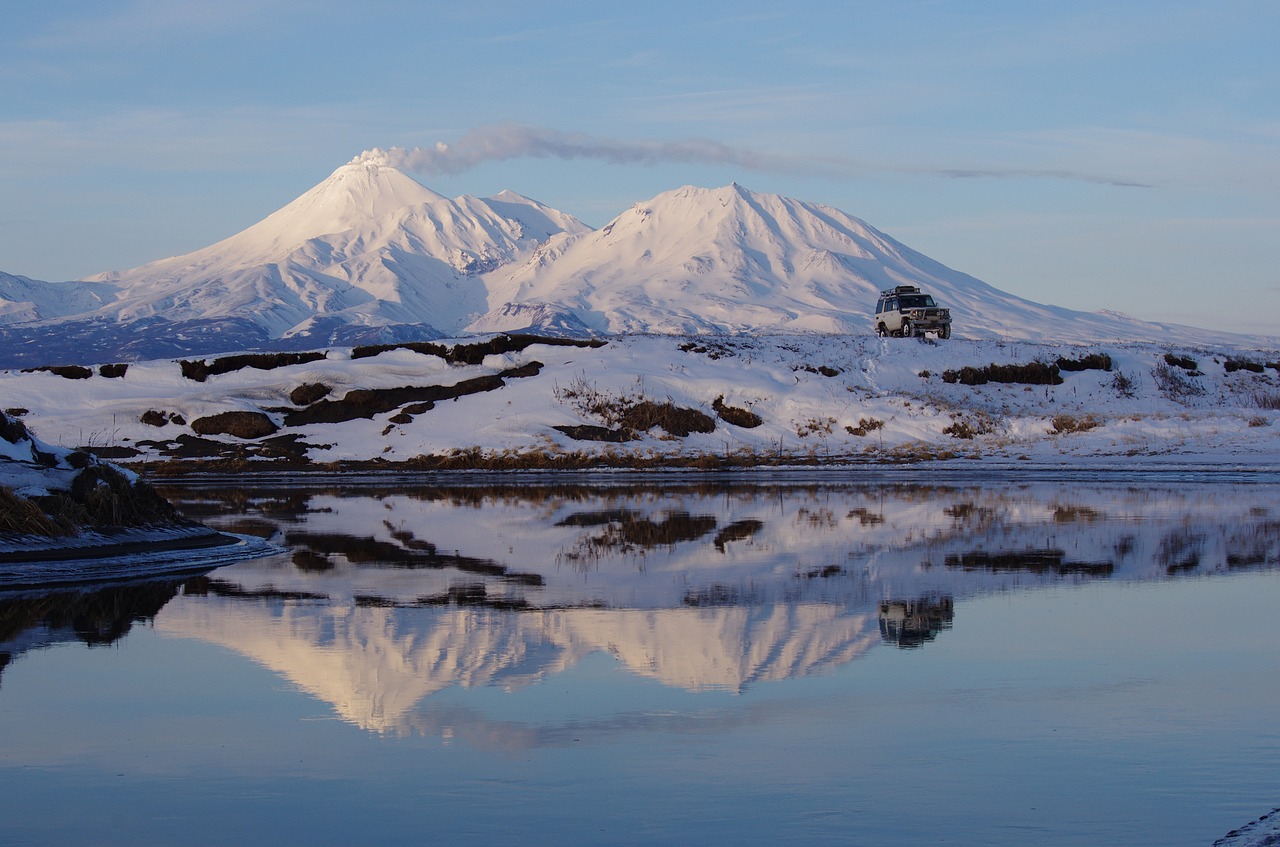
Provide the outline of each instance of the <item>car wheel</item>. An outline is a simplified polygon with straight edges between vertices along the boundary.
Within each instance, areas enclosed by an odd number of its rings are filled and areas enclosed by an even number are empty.
[[[913,337],[915,333],[914,328],[909,320],[903,320],[901,332],[903,337]]]
[[[942,326],[937,336],[941,339],[949,339],[951,332],[950,325]]]

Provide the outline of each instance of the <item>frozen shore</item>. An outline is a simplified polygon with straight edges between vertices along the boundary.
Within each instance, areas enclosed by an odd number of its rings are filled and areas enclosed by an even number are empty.
[[[198,524],[179,526],[137,528],[107,534],[92,532],[69,538],[0,537],[0,592],[6,592],[129,580],[207,571],[228,564],[276,552],[276,548],[262,539],[218,532]]]
[[[0,592],[132,579],[205,570],[273,551],[263,540],[223,533],[184,518],[137,475],[97,460],[90,453],[53,446],[33,436],[20,421],[0,412]]]
[[[1276,808],[1214,842],[1212,847],[1271,847],[1280,843],[1280,808]]]

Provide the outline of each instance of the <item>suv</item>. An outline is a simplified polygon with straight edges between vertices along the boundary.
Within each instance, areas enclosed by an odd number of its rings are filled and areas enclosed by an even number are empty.
[[[898,286],[881,292],[875,311],[875,329],[878,336],[914,337],[929,332],[935,332],[938,338],[945,339],[951,336],[951,319],[949,309],[938,307],[931,295],[922,293],[917,286]]]

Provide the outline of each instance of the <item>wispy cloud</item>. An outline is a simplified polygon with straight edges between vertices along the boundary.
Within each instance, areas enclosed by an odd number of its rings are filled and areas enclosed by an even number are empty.
[[[955,168],[943,168],[924,171],[935,175],[958,179],[976,179],[1043,178],[1082,182],[1129,188],[1151,188],[1152,184],[1133,180],[1129,180],[1059,169],[1023,169],[1015,168],[993,169]]]
[[[565,160],[594,160],[621,165],[654,165],[668,163],[734,166],[752,171],[842,177],[877,171],[923,174],[952,179],[1011,178],[1040,178],[1086,182],[1121,187],[1148,187],[1142,182],[1062,169],[1008,168],[955,168],[902,166],[873,163],[843,157],[778,154],[696,138],[662,141],[613,139],[531,126],[506,123],[475,128],[453,143],[439,142],[429,147],[373,149],[362,152],[352,161],[381,163],[428,175],[460,174],[487,162],[524,158],[549,158]]]

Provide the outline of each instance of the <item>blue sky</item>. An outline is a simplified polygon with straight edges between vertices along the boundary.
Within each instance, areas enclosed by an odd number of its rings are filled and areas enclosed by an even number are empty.
[[[69,279],[187,252],[237,232],[293,199],[365,149],[379,147],[475,149],[477,140],[509,158],[478,159],[458,172],[418,172],[415,177],[440,193],[488,195],[508,187],[600,226],[632,204],[684,184],[715,186],[731,183],[839,207],[939,261],[1024,297],[1085,310],[1111,308],[1145,318],[1276,335],[1280,314],[1280,7],[1273,0],[1013,2],[653,2],[340,3],[323,0],[160,0],[5,2],[0,47],[0,270],[47,280]],[[520,155],[532,138],[545,155]]]

